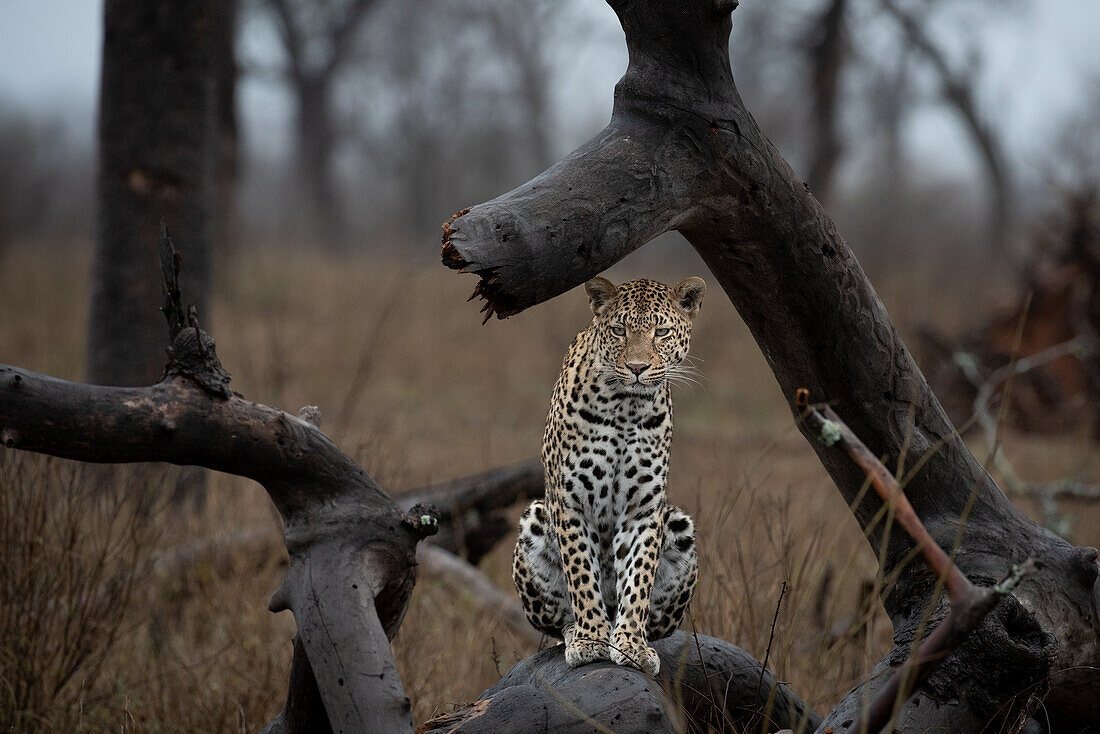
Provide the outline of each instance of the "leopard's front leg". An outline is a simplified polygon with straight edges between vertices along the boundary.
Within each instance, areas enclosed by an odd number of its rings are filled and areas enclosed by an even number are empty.
[[[627,504],[627,510],[618,520],[613,546],[615,550],[615,571],[619,603],[618,614],[612,638],[611,660],[617,664],[635,667],[651,675],[657,675],[661,662],[654,649],[649,646],[645,636],[649,619],[651,598],[664,532],[664,487],[651,485],[636,487],[634,501]]]
[[[566,646],[565,656],[570,667],[577,667],[590,662],[609,659],[608,642],[611,636],[611,626],[602,602],[599,564],[597,560],[597,547],[589,533],[582,508],[564,496],[551,499],[552,513],[561,551],[562,561],[573,613],[573,622],[562,631]]]

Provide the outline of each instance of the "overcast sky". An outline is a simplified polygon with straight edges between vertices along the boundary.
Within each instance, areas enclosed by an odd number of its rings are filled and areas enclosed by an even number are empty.
[[[1003,13],[1001,21],[976,28],[986,65],[982,99],[990,116],[997,120],[1012,150],[1025,161],[1039,154],[1034,141],[1042,136],[1050,124],[1077,105],[1086,75],[1100,75],[1100,0],[1024,0],[1018,13]],[[0,104],[36,113],[66,111],[75,128],[90,137],[93,131],[100,51],[102,2],[98,0],[0,0]],[[619,54],[604,52],[598,63],[582,54],[567,58],[561,74],[589,88],[575,98],[598,104],[602,113],[610,113],[611,88],[625,67],[625,50]],[[246,133],[258,110],[269,123],[278,98],[247,87],[242,99]],[[942,152],[942,136],[955,134],[947,120],[930,118],[919,133]],[[618,33],[615,17],[603,2],[592,0],[591,23],[607,26],[609,33]],[[771,0],[743,0],[742,7]],[[735,12],[734,42],[738,32]]]

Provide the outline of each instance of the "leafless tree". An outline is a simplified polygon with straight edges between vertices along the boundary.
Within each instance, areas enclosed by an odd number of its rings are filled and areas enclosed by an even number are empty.
[[[967,134],[982,164],[990,195],[990,209],[987,228],[988,245],[991,252],[1001,255],[1013,255],[1011,234],[1014,215],[1014,186],[1011,168],[1000,137],[989,120],[980,113],[977,97],[977,68],[960,69],[952,65],[945,50],[928,31],[926,25],[928,14],[923,6],[911,11],[895,0],[882,0],[882,7],[900,24],[907,42],[928,64],[937,79],[943,101],[953,110]],[[977,58],[972,51],[971,60]]]
[[[434,236],[441,216],[456,198],[481,198],[501,192],[511,180],[529,175],[550,163],[555,113],[551,103],[552,82],[550,51],[567,26],[562,2],[551,4],[530,0],[502,3],[491,0],[417,0],[412,13],[409,3],[384,3],[372,15],[372,23],[362,34],[363,53],[345,86],[346,138],[358,151],[359,171],[351,175],[362,196],[376,203],[374,207],[359,208],[354,225],[376,232],[378,238],[405,241]],[[458,165],[464,165],[461,178],[448,173]],[[449,39],[445,46],[434,41],[441,37]]]
[[[333,183],[333,159],[339,137],[334,110],[334,93],[339,76],[351,59],[361,26],[371,9],[378,4],[377,0],[261,0],[274,20],[286,59],[282,74],[294,94],[296,155],[297,167],[305,186],[305,197],[311,223],[322,236],[330,236],[341,231],[341,213]]]

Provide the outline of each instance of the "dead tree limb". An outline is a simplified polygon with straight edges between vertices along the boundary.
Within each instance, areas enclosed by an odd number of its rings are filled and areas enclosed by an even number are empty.
[[[1100,501],[1100,486],[1065,478],[1042,482],[1028,482],[1021,479],[1005,453],[999,439],[998,421],[994,416],[991,409],[995,393],[1005,382],[1068,355],[1077,355],[1083,363],[1089,357],[1085,340],[1076,337],[998,368],[986,377],[981,375],[976,358],[968,352],[956,351],[953,356],[953,363],[976,390],[972,405],[974,419],[983,432],[989,459],[1000,473],[1002,485],[1009,494],[1037,498],[1043,512],[1046,527],[1068,537],[1069,523],[1059,508],[1058,498],[1067,498],[1086,501]]]
[[[536,499],[542,496],[544,489],[544,476],[540,459],[531,459],[519,463],[495,468],[472,475],[411,490],[396,497],[396,501],[400,507],[409,508],[416,504],[431,504],[439,508],[441,521],[451,514],[461,514],[472,510],[482,512],[509,507],[522,500]]]
[[[914,510],[939,546],[953,547],[963,513],[975,496],[958,555],[958,567],[975,583],[994,584],[1011,566],[1035,557],[1043,566],[989,614],[976,635],[931,677],[897,723],[900,732],[945,728],[958,732],[977,731],[994,719],[1010,720],[1032,704],[1017,696],[1023,688],[1042,699],[1054,727],[1080,727],[1100,719],[1100,697],[1086,694],[1100,682],[1096,550],[1075,547],[1028,520],[1013,506],[961,442],[849,248],[823,210],[771,145],[742,103],[734,86],[727,48],[734,0],[609,0],[624,28],[631,63],[616,88],[614,112],[607,128],[562,161],[515,190],[457,216],[445,227],[442,257],[447,266],[480,276],[474,294],[483,298],[487,315],[510,316],[585,282],[661,232],[678,229],[698,251],[751,330],[786,396],[801,387],[843,408],[849,425],[874,454],[906,466],[920,465],[904,485]],[[904,658],[935,579],[922,564],[906,564],[913,542],[870,528],[883,503],[875,496],[855,505],[865,478],[860,468],[815,440],[813,446],[883,562],[885,575],[898,579],[883,602],[898,633],[898,648],[881,664],[890,667]],[[837,732],[850,726],[865,686],[858,686],[825,721]]]
[[[418,548],[417,556],[420,570],[448,586],[454,593],[467,595],[479,612],[497,618],[517,636],[537,648],[543,641],[543,636],[531,626],[515,593],[501,591],[477,568],[447,550],[429,543],[423,543]]]
[[[415,545],[435,528],[433,516],[418,507],[404,514],[377,484],[314,425],[274,408],[247,401],[229,389],[229,377],[217,358],[213,340],[199,328],[193,309],[184,310],[179,291],[179,259],[165,235],[161,251],[171,345],[165,379],[147,388],[105,387],[67,382],[0,364],[0,441],[4,446],[83,461],[123,463],[156,461],[201,466],[250,478],[262,484],[283,517],[290,564],[286,579],[272,597],[272,610],[292,609],[300,631],[288,704],[310,711],[309,720],[284,716],[280,724],[286,732],[321,731],[331,723],[335,731],[408,731],[412,729],[411,709],[403,691],[388,643],[403,617],[415,578]],[[295,689],[295,685],[312,681],[311,688]]]
[[[418,727],[418,734],[492,734],[503,732],[553,731],[557,734],[588,734],[594,731],[612,731],[616,734],[651,734],[684,731],[747,731],[750,724],[769,723],[768,732],[787,727],[805,731],[817,726],[821,718],[761,664],[740,648],[713,637],[680,632],[652,644],[662,659],[657,680],[634,669],[601,662],[573,669],[566,664],[561,644],[518,663],[472,706],[432,720]],[[757,685],[762,681],[763,696],[757,697]]]
[[[542,464],[537,458],[523,462],[493,469],[474,475],[410,491],[395,498],[400,508],[407,509],[416,504],[430,505],[438,509],[439,533],[432,539],[432,543],[466,559],[474,566],[505,536],[514,529],[514,522],[501,512],[520,501],[540,498],[545,490]]]

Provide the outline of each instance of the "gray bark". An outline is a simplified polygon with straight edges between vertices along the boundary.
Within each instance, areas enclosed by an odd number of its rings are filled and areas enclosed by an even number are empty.
[[[652,644],[661,658],[661,671],[655,680],[636,670],[604,662],[573,669],[566,664],[562,645],[542,651],[517,664],[494,686],[484,692],[472,707],[427,722],[422,728],[424,734],[495,734],[502,732],[552,732],[556,734],[588,734],[602,726],[618,734],[643,734],[680,731],[690,721],[688,731],[748,731],[750,726],[762,731],[817,726],[821,718],[770,672],[743,650],[716,638],[680,632]]]

